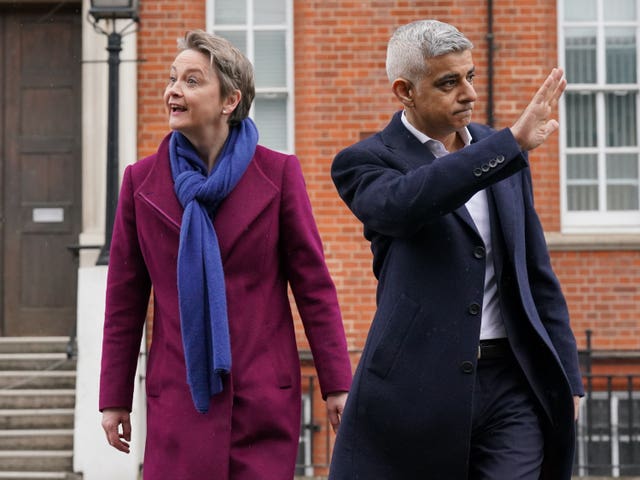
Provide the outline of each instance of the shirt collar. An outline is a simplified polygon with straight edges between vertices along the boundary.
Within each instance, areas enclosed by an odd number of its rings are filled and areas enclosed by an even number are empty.
[[[431,140],[441,145],[443,144],[437,140],[433,139],[427,135],[417,129],[411,124],[407,118],[404,109],[401,115],[401,120],[406,128],[422,143],[425,144]],[[467,127],[463,127],[463,128],[457,131],[460,137],[466,146],[470,144],[472,139],[471,135]]]

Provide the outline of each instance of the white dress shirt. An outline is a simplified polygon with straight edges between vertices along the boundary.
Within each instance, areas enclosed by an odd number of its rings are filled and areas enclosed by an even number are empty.
[[[480,338],[481,340],[507,337],[501,316],[493,257],[488,201],[486,190],[481,190],[470,198],[465,205],[483,241],[485,250],[485,267],[484,290],[482,310]],[[401,118],[404,125],[420,142],[426,145],[436,158],[449,154],[441,142],[431,138],[411,125],[403,112]],[[471,143],[471,135],[466,127],[457,132],[466,147]]]

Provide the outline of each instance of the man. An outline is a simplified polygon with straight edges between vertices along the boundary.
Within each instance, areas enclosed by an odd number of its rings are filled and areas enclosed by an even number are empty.
[[[400,27],[388,43],[387,70],[393,92],[404,107],[383,131],[338,153],[332,166],[332,177],[343,200],[362,222],[373,253],[373,271],[378,280],[377,308],[337,436],[329,479],[334,480],[457,480],[472,479],[505,480],[570,479],[578,401],[583,392],[575,340],[570,327],[567,307],[557,279],[552,270],[541,225],[535,211],[527,152],[542,144],[559,126],[550,116],[567,84],[562,71],[554,68],[514,126],[496,132],[486,126],[470,123],[476,97],[471,42],[452,25],[427,19]]]

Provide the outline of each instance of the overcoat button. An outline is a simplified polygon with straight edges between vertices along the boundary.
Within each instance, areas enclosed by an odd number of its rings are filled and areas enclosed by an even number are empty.
[[[484,247],[482,246],[476,246],[474,249],[473,254],[475,258],[480,259],[484,258],[486,254],[486,251]]]
[[[496,161],[500,164],[504,162],[505,161],[505,157],[502,155],[497,155],[496,157]]]
[[[479,177],[482,175],[482,170],[479,168],[475,168],[473,171],[474,176]]]
[[[473,363],[469,361],[465,361],[461,363],[460,367],[463,373],[469,374],[473,372]]]
[[[489,161],[489,165],[491,168],[495,168],[498,164],[497,160],[496,159],[492,159]]]
[[[486,173],[487,172],[491,169],[490,168],[488,164],[484,164],[481,166],[481,170]]]
[[[480,305],[477,303],[473,303],[469,305],[468,312],[472,315],[476,315],[480,313],[481,309]]]

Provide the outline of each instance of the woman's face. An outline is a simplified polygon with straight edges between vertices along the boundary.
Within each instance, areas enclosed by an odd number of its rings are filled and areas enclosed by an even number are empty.
[[[187,49],[181,52],[175,59],[170,69],[170,78],[164,94],[164,100],[169,116],[169,125],[172,130],[178,131],[195,143],[209,135],[218,128],[226,128],[227,116],[233,109],[228,100],[222,99],[220,95],[220,84],[207,56],[199,51]]]

